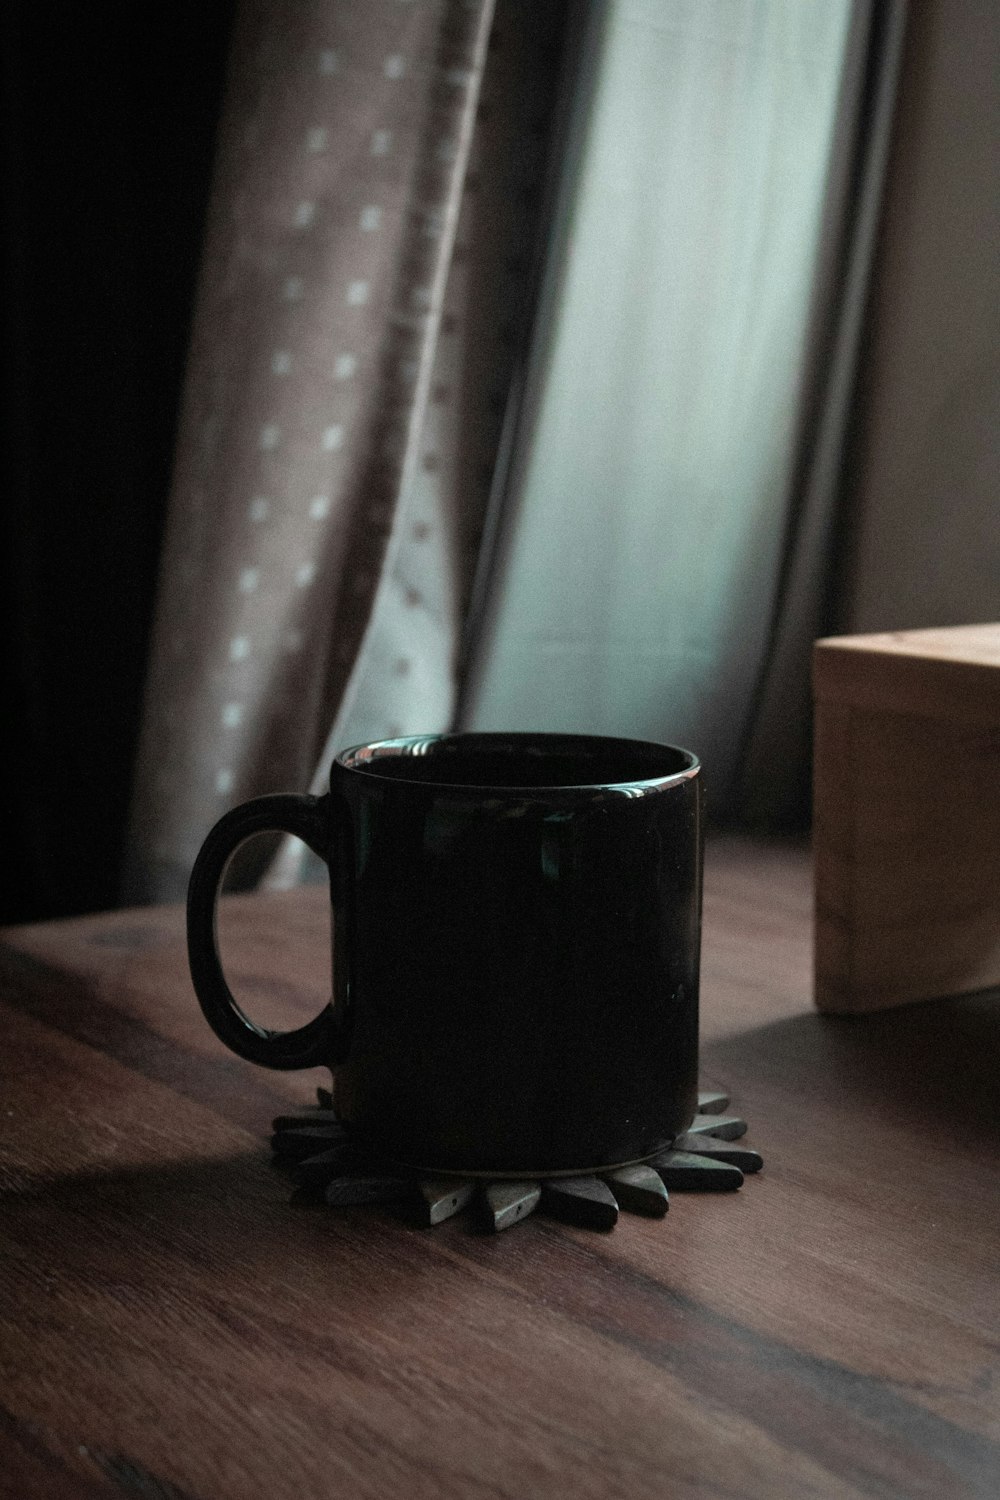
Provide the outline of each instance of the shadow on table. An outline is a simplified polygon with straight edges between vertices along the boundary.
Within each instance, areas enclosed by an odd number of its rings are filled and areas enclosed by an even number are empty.
[[[818,1108],[841,1111],[854,1105],[865,1111],[876,1105],[882,1117],[940,1138],[978,1137],[1000,1145],[1000,993],[996,990],[861,1016],[800,1015],[708,1045],[702,1052],[706,1075],[761,1083],[764,1094],[805,1095]]]
[[[350,1300],[358,1268],[376,1259],[380,1269],[365,1292],[368,1301],[410,1296],[430,1277],[447,1278],[428,1234],[414,1232],[388,1207],[330,1208],[321,1202],[300,1206],[293,1202],[290,1176],[270,1162],[265,1149],[225,1157],[192,1159],[147,1166],[89,1168],[56,1176],[15,1177],[0,1194],[0,1212],[6,1237],[27,1253],[28,1281],[45,1280],[47,1266],[58,1267],[58,1276],[94,1289],[104,1286],[168,1287],[182,1296],[231,1289],[233,1295],[280,1301],[312,1296],[328,1310]]]

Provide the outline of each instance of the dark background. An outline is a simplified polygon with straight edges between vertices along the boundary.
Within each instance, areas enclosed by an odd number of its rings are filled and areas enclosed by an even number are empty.
[[[115,905],[172,452],[234,5],[231,0],[187,0],[163,6],[54,6],[41,0],[9,0],[2,13],[3,399],[0,541],[0,921],[17,921]]]

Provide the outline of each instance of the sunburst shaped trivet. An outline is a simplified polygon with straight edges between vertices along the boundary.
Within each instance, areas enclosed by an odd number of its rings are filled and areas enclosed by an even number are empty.
[[[744,1175],[759,1171],[763,1161],[757,1151],[735,1144],[747,1131],[746,1121],[726,1113],[730,1099],[720,1092],[700,1092],[697,1114],[688,1131],[675,1139],[671,1148],[646,1161],[593,1175],[551,1177],[533,1181],[451,1177],[436,1178],[387,1164],[362,1148],[333,1114],[331,1093],[320,1089],[317,1108],[274,1119],[272,1145],[276,1160],[290,1169],[302,1195],[335,1206],[393,1204],[403,1206],[424,1225],[437,1225],[470,1205],[490,1229],[499,1232],[519,1223],[537,1210],[576,1225],[607,1230],[615,1225],[620,1209],[659,1218],[668,1211],[670,1191],[732,1191],[742,1186]]]

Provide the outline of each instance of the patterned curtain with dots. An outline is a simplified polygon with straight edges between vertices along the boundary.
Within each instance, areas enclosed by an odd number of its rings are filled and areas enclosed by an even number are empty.
[[[563,7],[516,0],[243,0],[235,29],[178,442],[133,799],[125,900],[176,899],[207,829],[224,810],[248,796],[321,784],[334,751],[358,739],[447,729],[454,714],[460,645],[511,378],[525,338],[533,257],[564,20]],[[296,879],[297,864],[284,849],[273,881]],[[261,875],[260,854],[243,871],[244,882]]]

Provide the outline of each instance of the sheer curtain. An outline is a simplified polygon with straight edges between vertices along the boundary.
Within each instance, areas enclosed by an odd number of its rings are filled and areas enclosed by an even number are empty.
[[[754,796],[778,809],[804,766],[809,650],[830,556],[830,533],[894,89],[903,8],[845,1],[816,6],[789,0],[706,5],[694,0],[617,0],[594,11],[531,363],[462,708],[466,727],[525,726],[634,734],[691,745],[703,756],[711,804],[724,813],[745,803],[748,743]]]

